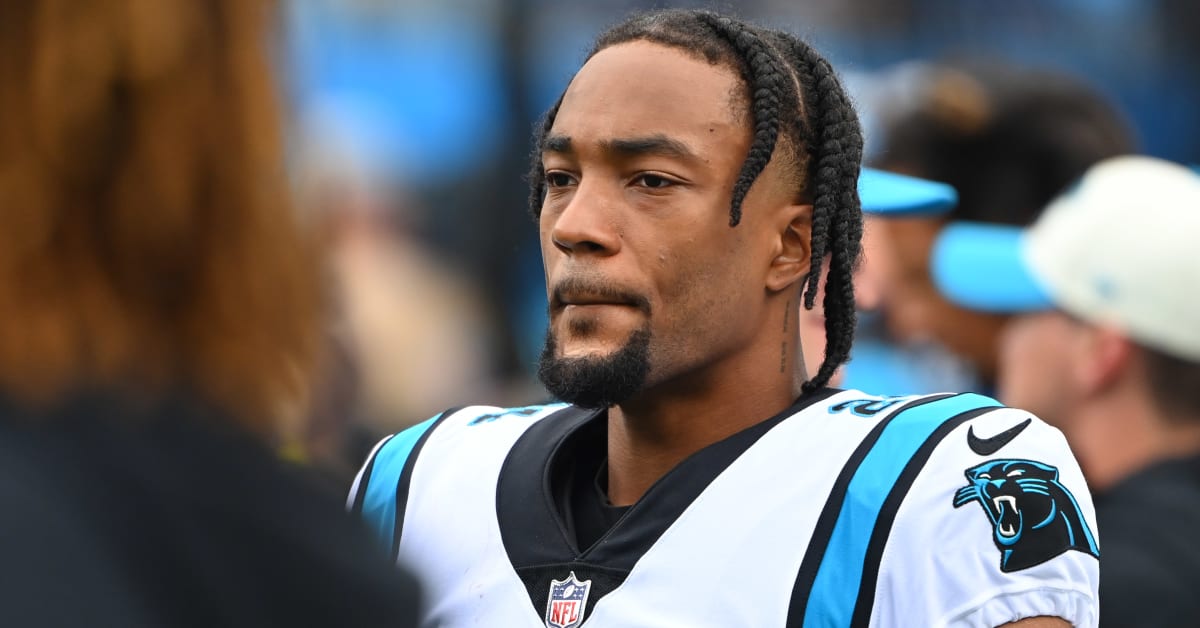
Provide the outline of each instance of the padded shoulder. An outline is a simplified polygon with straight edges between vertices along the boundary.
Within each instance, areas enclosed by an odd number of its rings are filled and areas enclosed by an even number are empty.
[[[381,440],[372,450],[353,483],[348,498],[347,507],[353,512],[362,515],[380,539],[394,550],[399,538],[399,529],[402,523],[404,506],[413,469],[424,445],[435,432],[473,428],[480,428],[486,431],[486,427],[503,419],[520,417],[529,420],[537,420],[563,408],[565,404],[555,404],[507,408],[488,406],[473,406],[451,409]]]
[[[877,619],[915,615],[937,618],[940,626],[994,626],[1032,615],[1060,617],[1077,626],[1096,626],[1099,552],[1094,507],[1082,473],[1062,433],[1035,416],[1018,409],[1001,407],[973,415],[946,433],[914,480],[896,515],[896,523],[884,553],[880,585],[888,600],[904,600],[878,609]],[[918,590],[911,586],[917,582],[928,584]]]

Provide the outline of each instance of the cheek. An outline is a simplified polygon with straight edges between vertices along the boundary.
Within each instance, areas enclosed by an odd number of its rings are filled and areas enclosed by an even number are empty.
[[[745,263],[740,263],[716,242],[696,238],[690,238],[670,247],[658,247],[651,262],[655,270],[654,282],[661,302],[655,316],[659,335],[672,335],[686,329],[691,341],[699,347],[711,343],[720,343],[721,337],[736,335],[740,320],[747,316],[746,307],[749,302],[744,274]]]
[[[731,260],[722,257],[727,253],[710,238],[702,238],[692,233],[674,240],[665,235],[646,247],[651,257],[641,265],[653,269],[653,280],[664,299],[674,303],[706,303],[728,283],[724,276],[730,271]]]
[[[917,277],[927,277],[930,252],[938,231],[937,223],[922,219],[898,219],[888,222],[881,238],[875,240],[888,243],[882,250],[889,258],[897,274],[902,276]]]
[[[1060,335],[1040,317],[1035,316],[1016,319],[1006,327],[1000,338],[999,370],[997,379],[998,391],[1001,401],[1009,405],[1030,411],[1051,422],[1055,413],[1056,399],[1063,394],[1061,383],[1064,377]]]
[[[551,227],[544,215],[540,220],[539,225],[539,240],[543,261],[548,263],[557,251],[553,244],[551,232]]]

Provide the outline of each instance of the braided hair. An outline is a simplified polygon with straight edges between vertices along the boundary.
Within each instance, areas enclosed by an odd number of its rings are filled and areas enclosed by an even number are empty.
[[[600,34],[588,58],[609,47],[632,41],[650,41],[700,56],[709,63],[734,68],[747,88],[752,142],[733,189],[730,210],[730,227],[739,225],[745,195],[777,151],[794,178],[797,194],[812,201],[811,264],[802,301],[807,309],[813,308],[827,254],[830,259],[823,304],[827,342],[825,357],[817,373],[804,384],[805,393],[824,387],[849,356],[856,319],[852,276],[861,251],[862,217],[856,183],[862,156],[862,137],[857,116],[845,91],[828,61],[804,42],[787,33],[763,29],[713,12],[696,10],[668,10],[638,14]],[[561,101],[561,96],[536,127],[529,179],[530,187],[529,208],[534,217],[539,217],[545,193],[540,145],[552,127]]]

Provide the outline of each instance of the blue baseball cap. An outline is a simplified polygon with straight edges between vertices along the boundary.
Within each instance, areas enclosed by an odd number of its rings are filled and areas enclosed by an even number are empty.
[[[947,184],[870,168],[862,168],[857,184],[863,211],[868,213],[895,216],[921,216],[942,214],[953,208],[958,203],[958,196],[955,189]]]
[[[990,223],[957,222],[946,225],[935,242],[930,258],[931,273],[938,289],[955,303],[971,309],[993,312],[1019,312],[1049,309],[1054,307],[1050,296],[1026,261],[1024,254],[1026,243],[1025,230],[1020,227]]]
[[[950,300],[970,309],[1003,313],[1016,313],[1059,309],[1091,323],[1113,325],[1140,343],[1191,360],[1200,360],[1200,300],[1195,297],[1194,286],[1200,286],[1200,249],[1195,242],[1200,230],[1200,175],[1181,165],[1145,156],[1123,156],[1104,160],[1091,167],[1077,184],[1050,203],[1034,224],[1025,229],[993,224],[952,223],[942,230],[932,250],[930,268],[935,285]]]

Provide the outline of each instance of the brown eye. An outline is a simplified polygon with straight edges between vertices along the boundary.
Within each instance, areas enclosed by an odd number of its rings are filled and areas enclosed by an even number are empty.
[[[553,188],[568,186],[572,183],[572,178],[567,174],[560,172],[548,172],[545,176],[545,182],[548,187]]]
[[[660,189],[668,187],[672,185],[672,181],[660,176],[652,174],[641,175],[637,180],[641,186],[652,189]]]

